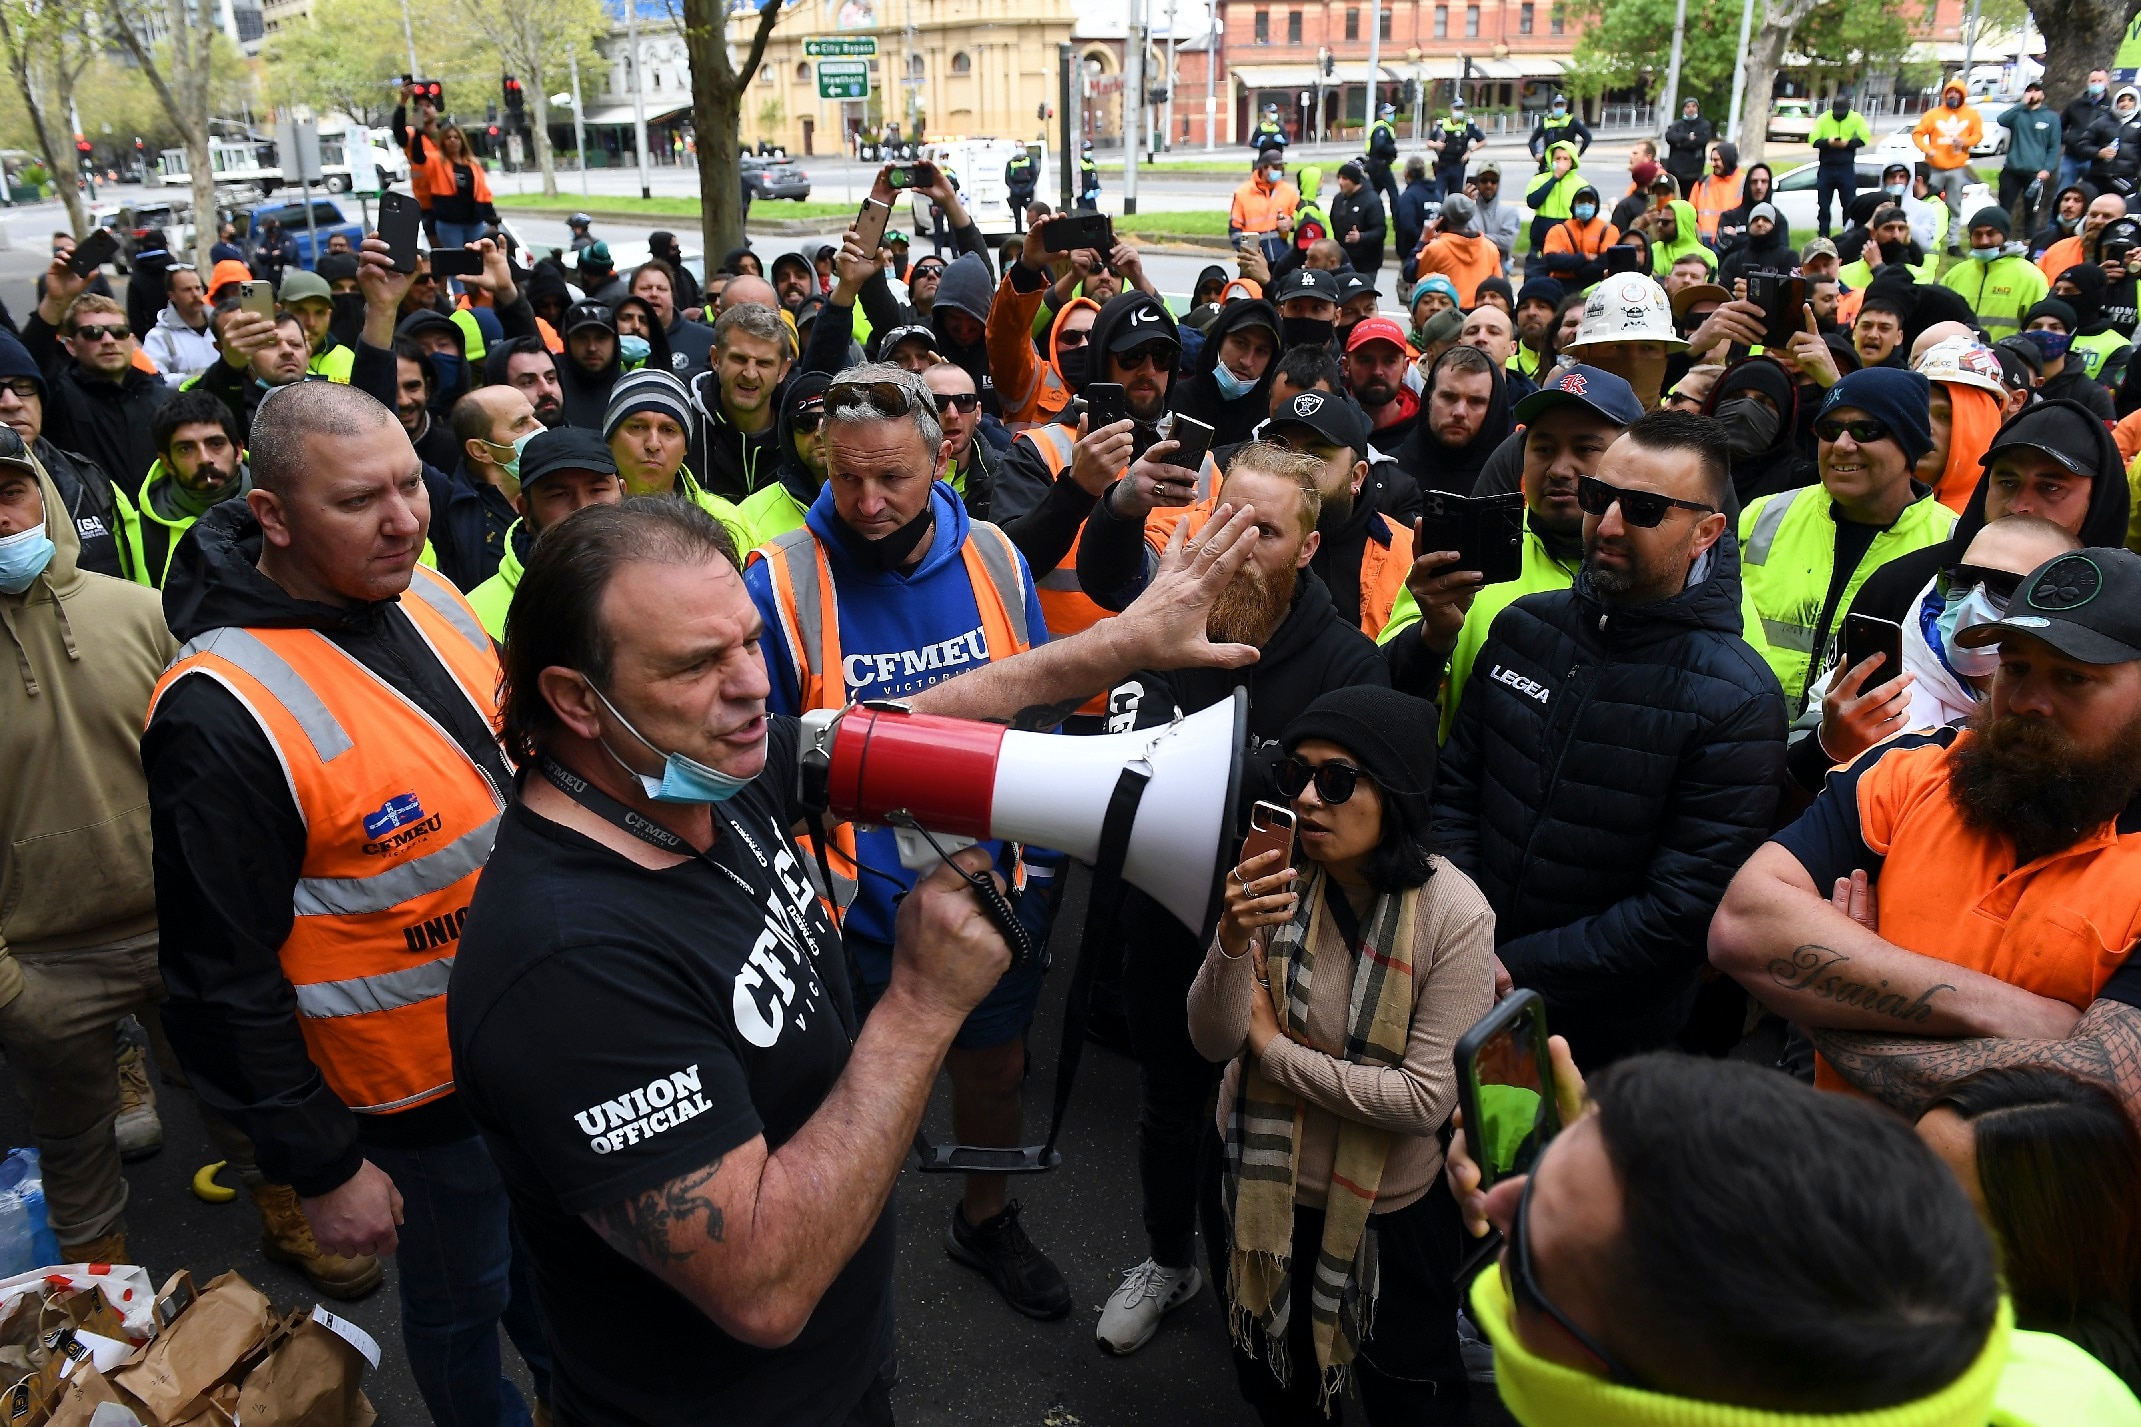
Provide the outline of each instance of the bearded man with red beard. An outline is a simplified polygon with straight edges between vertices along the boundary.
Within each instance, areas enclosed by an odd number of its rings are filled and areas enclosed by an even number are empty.
[[[1259,648],[1259,661],[1242,669],[1149,671],[1118,687],[1110,694],[1111,727],[1158,725],[1230,699],[1237,684],[1248,689],[1250,746],[1276,745],[1285,727],[1327,690],[1358,684],[1389,685],[1383,654],[1368,636],[1337,613],[1323,581],[1308,567],[1317,549],[1322,459],[1256,441],[1237,450],[1216,500],[1255,511],[1257,537],[1253,553],[1208,614],[1207,632]],[[1138,1161],[1149,1258],[1130,1270],[1102,1313],[1095,1336],[1105,1352],[1133,1353],[1155,1334],[1163,1315],[1196,1295],[1202,1283],[1195,1237],[1200,1158],[1213,1135],[1208,1107],[1221,1069],[1198,1053],[1188,1034],[1187,994],[1203,959],[1206,944],[1142,893],[1126,888],[1118,913],[1124,944],[1121,990],[1142,1087]],[[1239,826],[1246,827],[1248,809],[1257,799],[1283,801],[1275,780],[1276,757],[1244,760]],[[1080,575],[1097,526],[1090,519],[1081,543]],[[1142,531],[1131,525],[1115,535],[1141,541]],[[1158,558],[1140,543],[1143,559]]]
[[[2141,557],[2122,549],[2088,548],[2056,556],[2026,577],[1999,618],[1961,631],[1958,646],[1997,646],[2000,662],[1989,697],[1966,724],[1887,741],[1833,775],[1812,809],[1756,854],[1735,880],[1711,929],[1711,960],[1778,1013],[1807,1028],[1822,1056],[1819,1084],[1855,1086],[1915,1115],[1945,1085],[1984,1067],[2045,1066],[2107,1085],[2133,1109],[2141,1099],[2141,967],[2127,967],[2141,927]]]

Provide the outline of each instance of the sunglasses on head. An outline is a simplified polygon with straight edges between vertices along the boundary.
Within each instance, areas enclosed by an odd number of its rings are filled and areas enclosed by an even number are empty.
[[[1179,354],[1178,349],[1166,343],[1151,343],[1131,350],[1112,354],[1113,360],[1127,370],[1136,370],[1148,364],[1161,371],[1172,371],[1176,366]]]
[[[1296,756],[1291,756],[1277,766],[1276,779],[1279,789],[1289,799],[1297,798],[1312,782],[1322,803],[1332,806],[1343,804],[1350,799],[1364,775],[1360,769],[1349,764],[1332,761],[1313,766]]]
[[[1623,520],[1630,526],[1647,529],[1657,527],[1671,509],[1682,509],[1701,514],[1715,513],[1715,506],[1651,492],[1618,488],[1589,475],[1578,481],[1577,497],[1580,508],[1588,515],[1603,517],[1616,503],[1620,506]]]
[[[1816,421],[1813,430],[1820,441],[1832,444],[1845,434],[1849,435],[1856,445],[1865,445],[1888,439],[1891,433],[1883,423],[1869,418],[1848,421],[1831,417]]]
[[[884,417],[895,418],[909,414],[916,409],[911,391],[899,383],[888,381],[837,382],[828,388],[825,398],[825,409],[828,413],[867,407]]]
[[[1967,564],[1957,566],[1948,579],[1948,589],[1953,590],[1967,590],[1982,586],[2002,607],[2010,602],[2026,575]]]
[[[955,408],[962,413],[972,413],[978,406],[978,394],[969,392],[958,393],[935,393],[934,398],[937,411],[941,415]]]

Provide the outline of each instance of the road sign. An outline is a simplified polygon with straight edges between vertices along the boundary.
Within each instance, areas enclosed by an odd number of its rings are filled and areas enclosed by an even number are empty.
[[[830,56],[873,57],[879,54],[875,37],[857,37],[853,38],[807,38],[804,42],[804,53],[809,56]]]
[[[826,99],[866,99],[870,90],[870,80],[867,60],[819,60],[817,67],[818,97]]]

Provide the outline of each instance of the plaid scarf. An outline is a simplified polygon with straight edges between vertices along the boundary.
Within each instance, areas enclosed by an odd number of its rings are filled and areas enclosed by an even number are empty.
[[[1304,1101],[1269,1081],[1245,1053],[1226,1143],[1224,1198],[1232,1233],[1227,1290],[1231,1331],[1245,1352],[1255,1353],[1251,1324],[1261,1326],[1266,1360],[1282,1385],[1291,1376],[1286,1344],[1292,1298],[1290,1258]],[[1397,1067],[1404,1057],[1414,1005],[1413,932],[1418,889],[1378,896],[1365,921],[1355,959],[1343,1047],[1326,1047],[1312,1042],[1307,1026],[1319,934],[1341,935],[1326,927],[1324,872],[1311,866],[1293,920],[1278,930],[1265,954],[1269,991],[1284,1033],[1303,1045],[1355,1063]],[[1350,1364],[1370,1334],[1378,1288],[1375,1232],[1370,1218],[1393,1135],[1389,1131],[1341,1118],[1310,1295],[1313,1340],[1325,1409],[1344,1386]]]

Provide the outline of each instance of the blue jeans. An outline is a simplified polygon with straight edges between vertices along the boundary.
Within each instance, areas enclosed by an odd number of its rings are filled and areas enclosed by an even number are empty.
[[[530,1427],[531,1409],[502,1371],[497,1329],[501,1321],[530,1370],[539,1398],[548,1398],[550,1360],[537,1308],[527,1255],[512,1228],[506,1189],[480,1136],[422,1150],[365,1146],[367,1157],[390,1177],[405,1200],[397,1262],[403,1339],[415,1381],[436,1427]]]
[[[2074,183],[2081,174],[2084,167],[2083,162],[2063,153],[2060,158],[2057,176],[2059,188],[2064,188]],[[2048,195],[2047,201],[2056,212],[2056,204],[2051,204],[2052,195]]]

